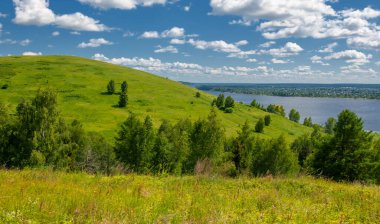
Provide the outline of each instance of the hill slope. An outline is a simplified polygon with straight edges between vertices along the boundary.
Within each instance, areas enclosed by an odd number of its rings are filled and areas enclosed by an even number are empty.
[[[107,138],[112,138],[120,123],[132,112],[140,116],[150,115],[157,126],[163,118],[173,122],[187,117],[193,120],[207,116],[210,110],[211,100],[216,97],[203,92],[200,98],[194,97],[197,90],[176,82],[141,71],[129,68],[77,57],[63,56],[24,56],[22,57],[0,57],[0,86],[8,83],[9,88],[0,90],[0,101],[6,104],[12,111],[22,98],[30,98],[34,96],[37,89],[49,87],[55,89],[58,93],[59,108],[61,115],[69,120],[76,119],[80,120],[88,131],[102,132]],[[265,112],[237,103],[234,113],[230,114],[219,112],[219,116],[226,130],[227,135],[235,135],[240,125],[247,120],[252,126],[261,118],[265,116]],[[283,133],[290,140],[302,134],[310,131],[310,129],[273,114],[271,126],[266,128],[263,136],[272,137]],[[111,95],[104,94],[107,84],[110,79],[115,80],[117,90],[119,90],[121,82],[126,80],[129,86],[128,90],[129,104],[125,110],[115,107],[118,101],[118,95]]]

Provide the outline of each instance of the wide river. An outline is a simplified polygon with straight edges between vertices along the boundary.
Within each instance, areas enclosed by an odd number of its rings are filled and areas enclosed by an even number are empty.
[[[305,117],[311,117],[314,123],[324,124],[329,117],[336,117],[343,109],[348,109],[356,113],[363,119],[365,128],[367,130],[371,130],[376,132],[380,132],[380,100],[355,99],[337,98],[322,98],[300,97],[288,97],[268,96],[247,94],[231,93],[224,93],[225,96],[231,96],[238,102],[242,102],[249,105],[253,99],[256,99],[258,102],[266,107],[270,104],[280,104],[284,106],[287,114],[293,107],[301,113],[301,123]],[[217,95],[221,92],[211,91],[207,91],[211,94]]]

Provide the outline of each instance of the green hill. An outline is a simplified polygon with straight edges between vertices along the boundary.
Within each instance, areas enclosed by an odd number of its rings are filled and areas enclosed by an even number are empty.
[[[86,130],[100,132],[110,139],[114,136],[119,124],[132,112],[140,116],[150,115],[157,126],[164,119],[175,121],[187,117],[193,120],[209,115],[211,101],[216,97],[203,92],[200,98],[194,97],[197,90],[177,82],[141,71],[129,68],[77,57],[65,56],[24,56],[22,57],[0,57],[0,87],[7,84],[8,88],[0,90],[0,100],[13,111],[16,105],[24,98],[32,98],[39,88],[54,88],[58,93],[59,109],[62,116],[69,120],[78,119],[83,123]],[[266,113],[260,110],[241,104],[237,104],[234,112],[230,114],[219,112],[219,116],[229,136],[234,135],[241,124],[248,120],[251,125],[255,124],[259,118],[263,118]],[[272,115],[272,124],[265,129],[263,136],[271,137],[283,134],[290,140],[304,133],[312,131],[311,129],[290,121],[280,116]],[[118,95],[105,95],[106,86],[111,79],[115,80],[117,90],[119,90],[121,82],[125,80],[128,82],[128,89],[129,105],[125,110],[115,107],[118,101]]]

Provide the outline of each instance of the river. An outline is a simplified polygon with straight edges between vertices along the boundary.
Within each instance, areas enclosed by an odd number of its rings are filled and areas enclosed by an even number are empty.
[[[254,98],[259,103],[266,107],[270,104],[280,104],[284,106],[287,114],[293,108],[300,112],[302,122],[305,117],[311,117],[314,123],[324,124],[329,117],[336,117],[343,109],[348,109],[354,112],[363,119],[365,129],[377,132],[380,132],[380,100],[359,99],[343,98],[323,98],[301,97],[287,97],[269,96],[234,93],[223,93],[227,96],[230,96],[234,98],[236,102],[242,102],[249,105]],[[207,92],[216,96],[221,92],[211,91],[207,91]]]

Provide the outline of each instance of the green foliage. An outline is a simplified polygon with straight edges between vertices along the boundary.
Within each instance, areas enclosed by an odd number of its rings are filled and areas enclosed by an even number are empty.
[[[128,83],[125,81],[123,81],[121,85],[121,93],[127,93],[128,91]]]
[[[237,172],[240,173],[244,170],[249,169],[251,166],[253,149],[254,143],[254,139],[252,133],[251,127],[249,125],[247,121],[246,121],[239,132],[237,137],[233,139],[232,148],[232,156],[233,154],[232,161],[234,162],[235,166]]]
[[[218,109],[223,110],[225,105],[225,99],[224,94],[219,94],[216,100],[215,104]]]
[[[252,160],[252,173],[256,176],[261,176],[270,174],[273,175],[294,175],[299,169],[296,156],[289,148],[283,136],[279,136],[281,137],[275,139],[269,140],[257,140],[255,146],[253,153]]]
[[[278,114],[284,117],[285,117],[285,110],[283,106],[281,105],[270,104],[269,106],[268,104],[267,110],[268,112]]]
[[[128,97],[126,93],[125,92],[121,92],[119,96],[119,100],[118,105],[120,108],[125,108],[127,106],[128,102]]]
[[[227,108],[225,108],[224,112],[227,113],[233,113],[234,109],[233,111],[233,108],[229,107]]]
[[[154,146],[154,131],[151,118],[148,115],[145,119],[144,124],[133,114],[128,117],[128,119],[121,125],[121,129],[118,133],[115,144],[115,152],[117,159],[125,164],[128,169],[135,172],[141,173],[145,172],[150,169],[152,153],[152,150]]]
[[[305,134],[305,135],[299,137],[291,144],[291,148],[296,155],[298,155],[298,162],[301,167],[305,168],[306,166],[306,160],[313,151],[314,145],[313,146],[313,142],[310,137],[310,136]]]
[[[328,119],[325,124],[325,132],[329,134],[333,134],[334,132],[334,131],[336,124],[336,119],[332,117],[328,118]]]
[[[261,117],[256,124],[255,127],[255,132],[259,133],[263,133],[264,131],[265,122],[264,121]]]
[[[235,106],[235,102],[233,98],[231,96],[227,96],[225,100],[225,108],[233,108]]]
[[[111,95],[115,93],[115,84],[114,80],[110,80],[107,86],[107,93]]]
[[[196,98],[200,98],[201,97],[201,93],[199,91],[197,92],[196,92],[195,96]]]
[[[359,180],[367,180],[372,178],[368,176],[369,173],[369,163],[371,159],[371,154],[370,149],[372,137],[370,133],[363,130],[363,121],[354,113],[348,110],[344,110],[339,114],[337,123],[334,130],[334,134],[332,138],[327,138],[322,146],[316,151],[312,165],[315,172],[334,179],[335,180],[346,180],[350,181]]]
[[[289,111],[289,120],[293,121],[297,123],[298,123],[300,119],[300,115],[299,112],[294,109],[291,109],[290,113]]]
[[[304,120],[303,125],[309,127],[313,127],[313,125],[312,118],[310,117],[306,117]]]
[[[271,116],[270,115],[266,115],[264,118],[264,120],[265,126],[269,126],[271,122]]]

